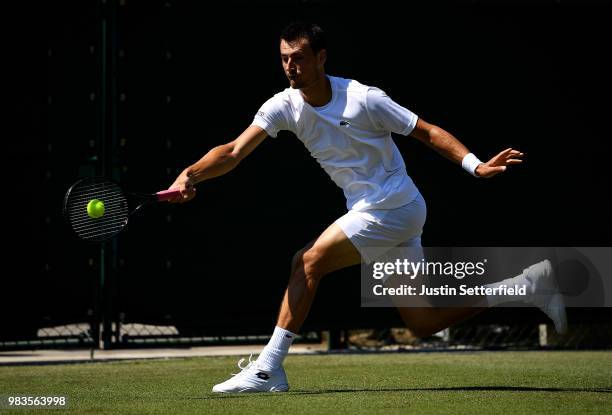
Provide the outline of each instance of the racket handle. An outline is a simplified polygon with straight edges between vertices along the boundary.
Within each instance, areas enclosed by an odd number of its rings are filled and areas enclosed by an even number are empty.
[[[159,201],[167,201],[175,198],[180,196],[180,190],[174,189],[167,189],[169,190],[164,190],[156,193],[157,199]]]

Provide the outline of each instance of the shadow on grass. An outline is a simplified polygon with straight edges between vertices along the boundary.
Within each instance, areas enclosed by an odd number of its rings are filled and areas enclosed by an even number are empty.
[[[376,392],[468,392],[491,391],[528,392],[563,392],[586,393],[597,393],[612,394],[612,388],[567,388],[545,387],[500,386],[463,386],[461,387],[403,388],[361,389],[332,389],[313,391],[290,391],[286,393],[265,393],[225,394],[213,395],[197,398],[206,400],[217,399],[226,399],[241,398],[257,396],[264,396],[269,397],[272,395],[284,396],[289,395],[319,395],[341,393]]]

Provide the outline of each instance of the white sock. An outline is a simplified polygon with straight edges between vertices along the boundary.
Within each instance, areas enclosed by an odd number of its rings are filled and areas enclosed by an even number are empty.
[[[530,289],[532,284],[531,280],[526,278],[526,272],[525,272],[514,277],[510,278],[497,282],[485,285],[485,287],[491,288],[495,288],[504,285],[508,287],[513,287],[517,285],[521,287],[526,284],[527,288],[527,293],[531,293],[532,290]],[[527,300],[523,296],[498,294],[499,295],[486,295],[486,299],[489,306],[492,307],[502,304],[512,302],[523,301]]]
[[[281,366],[296,335],[293,333],[280,327],[276,326],[273,334],[268,344],[264,348],[257,360],[257,364],[260,369],[267,371],[271,371]]]

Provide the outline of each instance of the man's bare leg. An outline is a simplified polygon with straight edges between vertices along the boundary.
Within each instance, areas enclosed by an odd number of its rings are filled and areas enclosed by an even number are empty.
[[[289,282],[282,301],[278,319],[277,326],[295,333],[299,331],[309,311],[315,296],[316,291],[322,277],[334,271],[350,266],[359,264],[361,260],[360,254],[337,224],[331,224],[319,237],[297,253],[294,257]]]
[[[509,294],[500,294],[481,296],[473,296],[467,299],[471,304],[461,307],[397,307],[400,315],[407,326],[417,337],[425,337],[451,326],[477,314],[490,307],[511,302],[522,301],[537,307],[553,321],[557,332],[562,333],[567,330],[567,321],[563,296],[559,291],[558,285],[555,279],[552,264],[548,259],[534,264],[524,269],[523,273],[504,280],[486,285],[486,287],[491,288],[516,285],[525,287],[527,294],[524,298]]]
[[[331,272],[361,263],[361,256],[352,243],[337,224],[332,224],[314,241],[310,243],[294,256],[290,278],[281,306],[276,326],[296,334],[306,318],[312,303],[321,278]],[[464,307],[396,307],[404,323],[416,336],[425,337],[463,321],[487,309],[487,300],[483,297],[474,297],[472,306]]]
[[[319,238],[309,244],[295,255],[293,260],[289,284],[285,292],[278,318],[277,326],[294,333],[299,331],[309,311],[321,278],[330,272],[361,263],[360,254],[338,225],[333,224],[323,232]],[[437,332],[474,315],[486,309],[479,307],[451,308],[433,308],[397,307],[399,312],[406,326],[416,335],[424,337]]]
[[[359,253],[337,224],[332,224],[314,241],[301,250],[294,256],[290,278],[280,309],[277,326],[269,342],[265,347],[255,362],[251,362],[237,375],[213,387],[214,392],[234,393],[239,392],[282,392],[290,389],[282,363],[294,338],[294,334],[298,332],[308,313],[320,281],[323,276],[333,271],[361,263],[361,258]]]
[[[322,277],[332,272],[361,262],[361,256],[352,243],[337,224],[332,224],[314,241],[310,243],[296,254],[293,259],[289,283],[282,302],[277,322],[277,326],[294,333],[298,332],[308,313],[313,301],[319,284]],[[416,335],[424,337],[437,332],[474,315],[486,309],[478,307],[452,308],[410,307],[397,307],[400,315],[406,326]]]
[[[477,314],[485,310],[487,308],[479,307],[418,307],[396,307],[405,325],[409,328],[413,335],[420,337],[426,337],[438,332]]]
[[[321,236],[301,250],[295,255],[289,282],[282,302],[276,327],[272,337],[256,361],[249,365],[238,375],[212,388],[216,392],[263,392],[286,391],[289,387],[282,363],[293,340],[294,334],[299,331],[309,311],[321,278],[327,274],[339,269],[361,263],[361,258],[357,250],[346,236],[338,225],[333,224],[323,232]],[[446,308],[435,308],[399,307],[398,309],[407,327],[418,336],[423,337],[436,332],[482,311],[484,307]]]

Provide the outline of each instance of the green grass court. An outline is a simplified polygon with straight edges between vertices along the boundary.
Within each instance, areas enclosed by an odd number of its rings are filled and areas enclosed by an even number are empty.
[[[68,409],[0,409],[0,413],[159,414],[276,414],[375,414],[472,414],[489,413],[522,414],[534,413],[543,414],[612,413],[612,352],[535,352],[485,352],[354,354],[347,355],[289,356],[285,363],[292,390],[286,394],[268,394],[218,395],[210,392],[212,385],[227,378],[231,372],[238,371],[235,357],[208,357],[183,359],[32,366],[0,366],[0,395],[5,397],[12,394],[35,396],[63,395],[69,397]]]

